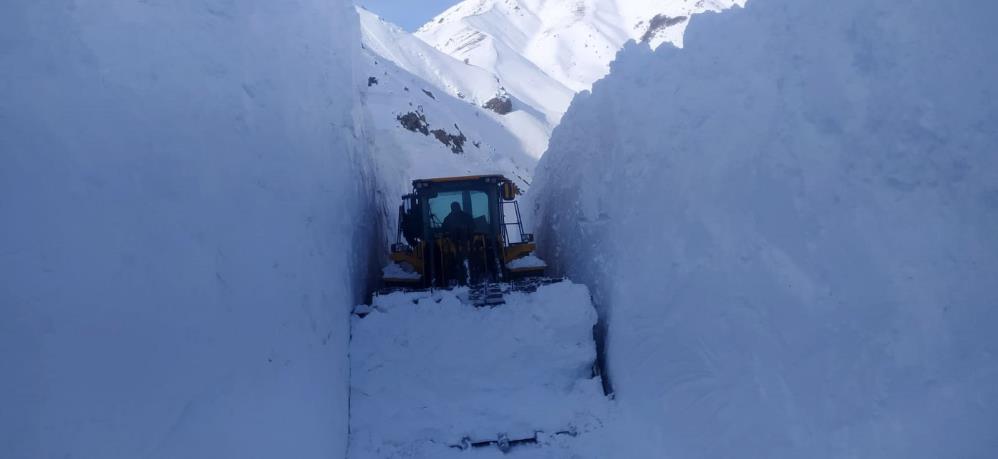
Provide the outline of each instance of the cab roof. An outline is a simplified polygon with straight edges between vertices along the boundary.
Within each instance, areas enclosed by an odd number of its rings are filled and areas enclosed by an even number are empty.
[[[481,181],[487,179],[495,179],[496,184],[497,183],[505,181],[510,181],[502,175],[493,174],[491,175],[473,175],[467,176],[447,177],[423,179],[418,179],[413,181],[413,186],[417,186],[419,184],[436,184],[457,182],[466,181]]]

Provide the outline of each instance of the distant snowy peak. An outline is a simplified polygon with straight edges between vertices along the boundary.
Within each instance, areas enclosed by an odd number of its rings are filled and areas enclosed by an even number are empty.
[[[611,61],[626,42],[632,40],[648,42],[654,49],[666,41],[682,47],[683,33],[691,16],[706,11],[717,11],[744,4],[745,0],[467,0],[449,9],[418,30],[416,36],[453,57],[502,75],[502,67],[524,60],[573,92],[588,89],[592,83],[606,75]]]
[[[361,20],[362,40],[365,48],[429,83],[453,96],[481,105],[497,95],[505,92],[496,76],[488,71],[467,65],[451,56],[441,52],[397,26],[362,8],[357,8]]]

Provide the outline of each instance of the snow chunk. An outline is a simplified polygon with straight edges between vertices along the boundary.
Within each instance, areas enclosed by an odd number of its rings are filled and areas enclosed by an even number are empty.
[[[508,268],[513,270],[546,268],[547,264],[535,255],[531,254],[514,260],[507,265]]]
[[[410,263],[395,263],[393,262],[386,266],[382,270],[383,278],[387,279],[408,280],[420,280],[422,277]]]

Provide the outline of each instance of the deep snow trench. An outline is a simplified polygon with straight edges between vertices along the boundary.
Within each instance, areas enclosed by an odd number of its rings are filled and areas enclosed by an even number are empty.
[[[0,458],[325,459],[346,457],[350,440],[368,457],[503,456],[495,447],[462,452],[450,443],[527,429],[545,430],[537,444],[513,451],[510,456],[621,458],[992,458],[998,450],[998,285],[998,93],[997,2],[981,0],[750,0],[743,9],[691,17],[683,49],[630,44],[617,58],[608,76],[574,99],[535,170],[501,155],[507,126],[491,118],[466,131],[498,139],[494,145],[466,145],[468,154],[409,155],[443,149],[438,139],[406,131],[391,110],[375,121],[365,107],[386,107],[401,92],[416,107],[429,99],[422,82],[366,55],[354,7],[344,0],[222,0],[134,1],[5,0],[0,6],[0,410]],[[357,355],[349,359],[350,321],[384,255],[397,205],[412,175],[459,175],[487,165],[535,172],[525,208],[552,274],[572,278],[549,302],[524,297],[492,312],[458,308],[452,291],[419,298],[382,298],[385,317],[357,325]],[[591,361],[592,312],[559,300],[582,295],[589,289],[608,334],[606,347],[616,400],[601,404],[583,367]],[[446,94],[432,120],[450,133],[479,109]],[[351,370],[361,391],[351,440],[349,398]],[[472,386],[492,396],[481,408],[464,403]],[[565,417],[572,419],[575,437],[552,433]],[[362,93],[374,67],[385,82]],[[513,0],[501,3],[506,18],[520,18]],[[546,128],[521,119],[535,141]],[[623,10],[637,1],[598,0]],[[389,341],[374,324],[396,329]],[[471,422],[448,424],[452,412]]]

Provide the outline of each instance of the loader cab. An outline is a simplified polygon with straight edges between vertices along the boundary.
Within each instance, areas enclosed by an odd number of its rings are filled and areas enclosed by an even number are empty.
[[[415,180],[410,194],[404,196],[399,211],[397,240],[393,246],[391,256],[392,264],[385,268],[383,276],[386,286],[420,288],[434,287],[445,288],[461,285],[503,281],[517,277],[543,274],[543,268],[511,268],[513,262],[532,253],[534,248],[532,235],[524,233],[515,197],[521,192],[514,182],[500,175],[476,176]],[[444,223],[455,204],[470,218],[469,230],[459,235],[448,229]]]

